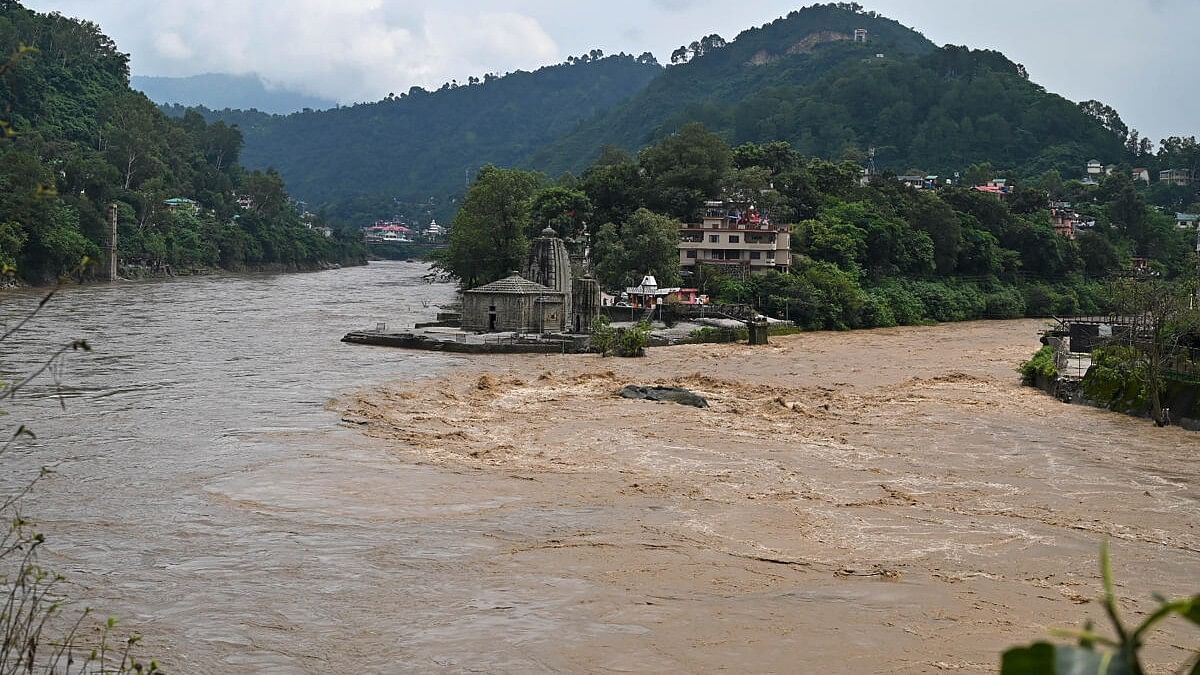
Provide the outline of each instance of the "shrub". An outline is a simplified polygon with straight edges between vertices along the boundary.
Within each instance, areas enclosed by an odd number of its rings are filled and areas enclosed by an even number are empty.
[[[1025,302],[1023,297],[1015,288],[1006,288],[986,295],[984,317],[998,319],[1013,319],[1025,316]]]
[[[892,327],[898,325],[896,316],[885,295],[877,290],[868,293],[867,300],[863,306],[861,320],[863,327]]]
[[[591,343],[592,349],[599,353],[603,357],[609,356],[614,346],[616,334],[607,316],[598,316],[593,322],[591,330]]]
[[[709,326],[704,326],[689,332],[688,341],[694,343],[725,343],[736,342],[740,340],[748,339],[748,330],[745,328],[721,328]]]
[[[1146,408],[1148,396],[1148,379],[1145,367],[1140,358],[1139,353],[1135,348],[1123,346],[1111,346],[1098,349],[1092,355],[1092,364],[1083,381],[1083,393],[1087,399],[1121,412],[1137,412]]]
[[[619,329],[616,334],[614,349],[616,355],[620,357],[641,357],[645,355],[645,349],[649,345],[651,328],[649,323],[642,321],[632,327]]]
[[[925,309],[921,300],[904,285],[894,283],[880,287],[877,291],[886,302],[895,320],[898,325],[916,325],[925,322]]]
[[[1026,384],[1034,384],[1039,376],[1052,381],[1057,379],[1058,373],[1056,365],[1056,351],[1054,347],[1048,345],[1041,348],[1030,360],[1023,363],[1019,369]]]
[[[1032,284],[1024,288],[1023,292],[1027,316],[1036,317],[1046,317],[1054,314],[1057,300],[1056,295],[1049,287],[1039,284]]]

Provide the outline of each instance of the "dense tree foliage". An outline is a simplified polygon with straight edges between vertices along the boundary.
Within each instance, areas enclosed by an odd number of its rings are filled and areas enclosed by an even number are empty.
[[[661,286],[666,287],[681,283],[678,251],[679,221],[642,208],[633,213],[628,220],[619,226],[613,223],[606,223],[599,228],[593,253],[597,280],[605,287],[615,289],[637,285],[644,275],[653,275]]]
[[[0,54],[16,56],[0,75],[0,95],[8,138],[0,141],[0,262],[31,282],[51,279],[78,266],[84,256],[97,257],[103,244],[107,209],[114,202],[119,208],[119,257],[157,267],[278,264],[294,266],[362,258],[361,243],[308,229],[288,201],[278,176],[245,172],[238,164],[243,138],[238,130],[220,122],[210,124],[194,113],[172,122],[144,96],[129,89],[127,59],[95,24],[29,11],[13,0],[0,1]],[[193,200],[197,206],[172,209],[163,202],[176,196]],[[250,195],[252,208],[242,209],[235,195]]]
[[[533,164],[550,172],[577,168],[606,143],[633,149],[697,120],[733,143],[785,140],[807,155],[862,160],[873,147],[878,165],[901,172],[916,166],[924,172],[950,174],[974,163],[988,161],[999,167],[1075,172],[1092,157],[1115,163],[1128,159],[1124,124],[1116,132],[1071,103],[1027,81],[1023,69],[997,53],[950,46],[941,49],[894,46],[882,31],[865,45],[839,39],[789,53],[787,45],[804,43],[803,32],[829,39],[831,21],[841,10],[806,9],[785,22],[789,35],[781,35],[773,53],[757,47],[761,37],[743,46],[744,36],[723,49],[670,69],[646,90],[536,155]]]
[[[609,169],[592,172],[593,189],[610,180],[609,188],[590,192],[597,222],[618,222],[632,213],[628,197],[613,190],[634,184],[620,150],[632,155],[699,122],[733,146],[784,141],[804,155],[835,161],[850,160],[901,173],[961,174],[983,181],[998,174],[1044,181],[1043,189],[1056,188],[1080,175],[1087,160],[1152,170],[1180,168],[1200,173],[1200,152],[1193,138],[1165,138],[1158,153],[1110,107],[1093,100],[1077,105],[1030,82],[1025,68],[997,53],[950,45],[939,48],[916,31],[848,2],[810,6],[729,40],[712,34],[677,49],[666,69],[647,56],[605,56],[598,50],[541,70],[451,82],[434,92],[418,89],[374,103],[283,117],[252,111],[201,111],[207,118],[238,126],[247,137],[246,161],[251,167],[277,167],[298,196],[325,207],[332,218],[360,223],[392,215],[447,220],[457,210],[464,187],[486,163],[535,169],[551,176],[584,171],[598,159]],[[1149,202],[1183,211],[1194,201],[1194,190],[1155,184]],[[683,178],[664,162],[645,161],[646,180],[677,181]],[[693,203],[696,197],[676,191],[651,207],[668,213]],[[668,162],[693,149],[663,149]],[[866,43],[853,40],[858,28],[867,30]],[[937,260],[944,270],[950,261],[943,251]]]
[[[523,268],[528,252],[532,205],[545,201],[545,194],[537,191],[545,179],[539,174],[518,170],[507,170],[486,166],[481,171],[453,222],[449,248],[441,253],[438,262],[440,266],[461,280],[465,287],[481,285],[504,277]]]
[[[859,164],[807,158],[786,143],[744,144],[733,149],[700,125],[692,125],[634,155],[610,149],[578,178],[567,175],[557,185],[524,171],[487,168],[470,191],[454,232],[456,257],[445,266],[468,284],[497,279],[522,260],[533,232],[548,225],[577,242],[590,242],[594,276],[611,292],[636,284],[643,274],[654,274],[662,285],[691,283],[721,301],[749,303],[770,314],[795,320],[804,327],[837,329],[984,318],[1065,315],[1106,310],[1102,283],[1114,275],[1132,273],[1135,258],[1148,258],[1147,273],[1171,279],[1194,269],[1195,232],[1180,229],[1148,201],[1128,174],[1116,173],[1095,187],[1074,183],[1059,188],[1092,225],[1073,239],[1055,231],[1051,223],[1050,193],[1030,184],[1002,197],[959,185],[919,190],[905,185],[888,173],[864,181]],[[688,278],[680,278],[678,246],[679,221],[696,222],[706,198],[750,198],[768,212],[792,220],[792,270],[747,277],[724,268],[704,267]]]

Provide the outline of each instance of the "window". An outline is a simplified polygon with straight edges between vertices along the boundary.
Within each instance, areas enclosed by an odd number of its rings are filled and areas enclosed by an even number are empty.
[[[740,243],[740,235],[730,235],[729,238],[729,243],[732,244],[736,244]]]
[[[734,250],[724,250],[724,256],[725,260],[737,260],[741,259],[740,251]]]
[[[751,253],[750,251],[750,259],[753,260],[760,260],[761,258],[761,252],[756,251],[752,251]]]
[[[709,238],[709,242],[712,243],[719,243],[720,238],[719,235],[710,235]]]
[[[697,251],[695,250],[690,250],[686,251],[686,257],[689,259],[696,259],[697,257]]]

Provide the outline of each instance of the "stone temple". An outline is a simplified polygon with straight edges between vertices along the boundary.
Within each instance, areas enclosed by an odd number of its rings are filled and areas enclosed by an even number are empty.
[[[524,275],[516,271],[505,278],[464,292],[462,330],[474,332],[559,333],[588,334],[600,308],[600,285],[588,275],[576,277],[567,248],[552,228],[547,228],[532,244]]]

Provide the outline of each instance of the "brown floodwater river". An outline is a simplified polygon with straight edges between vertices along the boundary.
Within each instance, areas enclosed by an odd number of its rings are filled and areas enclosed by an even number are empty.
[[[96,351],[72,357],[19,400],[6,424],[29,423],[39,438],[5,459],[3,482],[10,488],[43,463],[56,466],[24,507],[51,537],[47,560],[69,577],[72,594],[146,635],[145,649],[177,673],[455,672],[767,672],[872,673],[994,672],[1001,649],[1092,618],[1103,625],[1096,562],[1100,541],[1112,539],[1122,607],[1131,621],[1150,611],[1152,592],[1176,595],[1200,591],[1200,436],[1065,403],[1020,386],[1014,367],[1036,349],[1039,321],[990,322],[775,338],[768,348],[707,344],[652,350],[647,359],[617,361],[588,356],[463,357],[341,345],[342,333],[384,321],[395,327],[428,318],[455,295],[452,286],[425,284],[419,264],[387,263],[324,273],[251,277],[225,276],[65,289],[2,354],[6,374],[29,368],[56,343],[86,337]],[[708,410],[619,399],[613,393],[627,383],[686,385],[710,398]],[[1151,672],[1171,672],[1197,644],[1195,631],[1173,624],[1151,638]],[[22,291],[1,296],[4,317],[16,316],[38,296]]]

